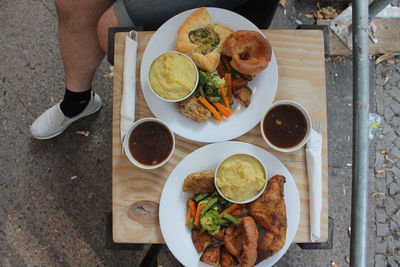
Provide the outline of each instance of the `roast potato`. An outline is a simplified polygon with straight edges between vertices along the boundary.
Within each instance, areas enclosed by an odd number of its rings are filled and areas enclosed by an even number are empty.
[[[200,261],[204,262],[204,263],[216,266],[219,266],[220,252],[220,247],[221,247],[220,243],[215,243],[206,248],[206,249],[200,259]]]
[[[206,249],[212,242],[213,241],[212,237],[205,232],[203,233],[202,233],[198,230],[196,229],[192,231],[192,240],[195,247],[198,253],[200,253]]]

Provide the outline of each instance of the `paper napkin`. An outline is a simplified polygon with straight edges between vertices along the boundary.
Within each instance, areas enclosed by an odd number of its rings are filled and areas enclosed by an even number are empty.
[[[127,36],[126,35],[125,42],[124,67],[123,78],[123,88],[121,104],[120,115],[121,121],[120,119],[121,142],[123,142],[123,139],[130,126],[135,120],[135,111],[136,81],[136,63],[137,45],[137,41],[134,40]]]
[[[317,241],[320,237],[320,220],[322,205],[322,158],[321,154],[322,150],[322,138],[321,134],[311,129],[310,137],[307,143],[306,148],[307,171],[308,175],[309,185],[309,194],[310,216],[310,237],[312,242]]]

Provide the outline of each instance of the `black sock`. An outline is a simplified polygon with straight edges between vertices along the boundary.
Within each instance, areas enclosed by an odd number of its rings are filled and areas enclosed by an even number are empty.
[[[91,98],[91,88],[86,91],[82,92],[73,92],[66,88],[64,96],[64,98],[60,104],[60,108],[64,115],[70,118],[77,116],[79,114],[85,109],[89,102]]]

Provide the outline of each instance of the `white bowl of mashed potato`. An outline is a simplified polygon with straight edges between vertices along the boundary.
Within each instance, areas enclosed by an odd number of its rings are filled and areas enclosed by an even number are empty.
[[[252,155],[242,153],[244,154],[235,154],[228,157],[219,164],[216,170],[214,179],[217,190],[226,200],[234,203],[243,204],[251,202],[258,198],[262,194],[266,187],[267,183],[267,173],[264,165],[259,159]]]
[[[153,60],[148,73],[148,83],[154,94],[163,100],[170,102],[178,102],[183,100],[190,96],[196,89],[199,78],[197,67],[190,57],[182,53],[175,51],[167,51]]]

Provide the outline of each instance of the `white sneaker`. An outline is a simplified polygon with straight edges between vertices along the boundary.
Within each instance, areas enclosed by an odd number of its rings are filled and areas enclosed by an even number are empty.
[[[62,133],[70,124],[79,119],[92,114],[98,111],[101,107],[102,101],[99,95],[92,93],[91,99],[85,109],[78,115],[72,118],[69,118],[64,115],[60,108],[60,103],[57,104],[45,111],[42,115],[38,117],[30,127],[30,130],[33,137],[37,139],[49,139],[54,137]]]

